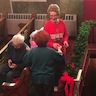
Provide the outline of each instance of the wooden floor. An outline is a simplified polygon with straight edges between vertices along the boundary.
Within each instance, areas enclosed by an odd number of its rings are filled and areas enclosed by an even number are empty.
[[[84,85],[85,85],[83,88],[82,92],[82,96],[96,96],[96,58],[90,58],[90,62],[87,70],[86,77],[84,83],[85,81]]]

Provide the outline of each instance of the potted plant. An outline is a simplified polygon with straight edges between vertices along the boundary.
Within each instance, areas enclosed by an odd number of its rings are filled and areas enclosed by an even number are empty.
[[[74,94],[75,95],[76,93],[76,96],[79,94],[79,86],[81,77],[82,69],[79,68],[81,67],[83,63],[83,59],[87,46],[88,38],[90,30],[90,27],[96,25],[96,21],[88,20],[90,21],[86,21],[82,22],[80,27],[79,28],[79,32],[78,36],[76,40],[76,42],[74,46],[73,51],[70,55],[70,58],[67,64],[64,72],[65,74],[61,76],[61,81],[65,80],[63,81],[68,83],[66,84],[70,84],[71,92],[70,89],[68,93],[68,85],[67,88],[65,84],[65,93],[67,94],[66,96],[69,94],[71,94],[68,96],[72,96],[72,92],[73,88],[72,85],[73,87],[73,82],[75,82],[75,89],[76,87]]]
[[[94,25],[96,25],[96,21],[89,20],[91,21],[86,21],[82,22],[80,27],[79,28],[79,32],[78,36],[76,40],[76,42],[74,46],[73,51],[70,55],[70,60],[69,60],[65,70],[66,72],[67,70],[68,74],[74,78],[76,78],[78,73],[78,71],[82,63],[82,57],[84,56],[87,45],[88,37],[90,31],[90,27]]]

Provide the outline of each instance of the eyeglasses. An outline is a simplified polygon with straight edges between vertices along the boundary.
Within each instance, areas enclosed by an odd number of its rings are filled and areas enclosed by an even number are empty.
[[[53,17],[58,17],[58,15],[50,15],[51,19]]]

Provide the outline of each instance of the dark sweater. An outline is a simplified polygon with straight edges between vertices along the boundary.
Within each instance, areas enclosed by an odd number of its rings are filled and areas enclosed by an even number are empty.
[[[58,64],[62,63],[64,62],[64,58],[62,54],[61,56],[58,52],[51,48],[45,47],[35,47],[37,48],[33,48],[29,51],[27,53],[24,57],[24,64],[27,66],[31,66],[32,75],[32,79],[33,83],[42,84],[47,84],[52,83],[54,82],[55,70],[55,65]]]
[[[22,62],[23,58],[23,57],[27,51],[26,48],[27,44],[24,43],[21,47],[17,49],[13,47],[15,46],[12,45],[12,42],[10,42],[7,48],[6,52],[7,62],[9,58],[10,59],[11,59],[13,63],[17,64],[17,68],[19,69],[23,69],[24,68],[23,65],[23,60]]]

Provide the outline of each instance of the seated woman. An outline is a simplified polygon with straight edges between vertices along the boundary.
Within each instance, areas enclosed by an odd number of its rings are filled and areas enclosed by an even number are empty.
[[[24,36],[20,35],[22,34],[16,34],[18,35],[14,35],[12,39],[7,48],[6,53],[6,57],[7,61],[5,65],[4,63],[0,68],[0,84],[1,84],[5,81],[9,83],[14,81],[13,80],[13,79],[21,75],[21,73],[24,67],[23,64],[23,60],[22,62],[23,57],[27,51],[28,50],[30,49],[28,45],[25,43],[24,42]]]

